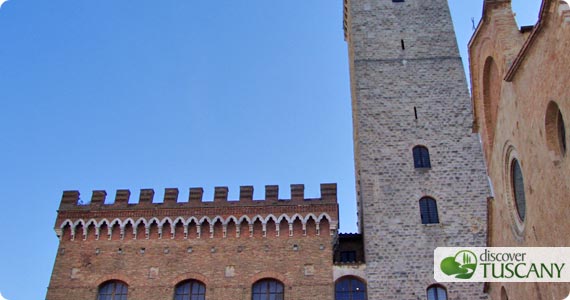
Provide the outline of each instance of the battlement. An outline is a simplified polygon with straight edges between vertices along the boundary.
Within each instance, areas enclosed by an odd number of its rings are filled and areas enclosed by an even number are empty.
[[[303,185],[294,183],[291,187],[291,199],[280,199],[278,185],[269,185],[265,187],[265,200],[253,200],[253,186],[241,186],[238,200],[228,200],[228,187],[216,187],[213,201],[203,201],[203,188],[191,188],[188,202],[178,202],[179,190],[175,188],[166,188],[163,203],[154,203],[154,189],[141,189],[138,203],[129,203],[130,190],[117,190],[113,203],[105,204],[107,192],[102,190],[93,190],[90,202],[86,204],[80,203],[80,193],[76,191],[65,191],[62,198],[55,227],[58,236],[63,237],[68,227],[68,239],[74,240],[76,233],[87,240],[90,231],[95,239],[99,239],[100,232],[112,239],[114,227],[121,232],[115,232],[115,238],[125,239],[125,227],[132,226],[133,238],[144,236],[150,239],[163,236],[163,227],[171,228],[165,231],[172,238],[177,237],[192,238],[192,232],[196,233],[195,237],[206,236],[215,237],[217,231],[222,237],[227,237],[227,227],[234,223],[238,237],[242,229],[253,237],[255,232],[261,232],[262,236],[267,236],[267,224],[283,224],[283,228],[291,237],[295,233],[305,235],[309,232],[320,234],[321,230],[332,234],[336,233],[338,222],[337,184],[320,184],[321,198],[305,198]],[[273,231],[278,235],[281,229],[274,227]],[[179,226],[180,232],[176,235],[176,226]],[[195,229],[189,229],[194,223]],[[154,225],[156,234],[152,234]]]
[[[148,209],[153,207],[178,208],[243,206],[286,205],[299,205],[310,201],[314,205],[316,200],[321,203],[336,203],[337,199],[337,185],[328,183],[320,185],[321,198],[305,198],[304,191],[304,185],[300,184],[291,184],[291,199],[279,199],[279,186],[275,185],[265,185],[265,199],[255,200],[253,198],[254,186],[240,186],[239,200],[228,200],[228,187],[215,187],[214,197],[213,201],[204,201],[203,197],[204,189],[200,187],[196,188],[190,188],[189,193],[188,202],[178,202],[179,190],[176,188],[166,188],[162,204],[153,202],[155,193],[153,189],[141,189],[138,203],[129,203],[131,192],[127,189],[117,190],[115,195],[114,202],[109,204],[104,204],[108,193],[104,190],[93,190],[90,202],[85,204],[80,203],[80,191],[64,191],[58,211],[93,210],[120,209]]]

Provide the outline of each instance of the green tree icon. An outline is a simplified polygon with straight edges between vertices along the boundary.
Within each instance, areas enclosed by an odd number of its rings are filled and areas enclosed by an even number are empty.
[[[450,276],[454,276],[459,279],[470,279],[473,275],[477,266],[477,259],[476,255],[472,252],[467,250],[463,250],[458,252],[455,256],[451,256],[446,258],[441,261],[440,267],[443,273]]]

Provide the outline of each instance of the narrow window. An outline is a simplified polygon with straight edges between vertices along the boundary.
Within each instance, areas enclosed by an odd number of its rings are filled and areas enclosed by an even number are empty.
[[[405,50],[405,43],[403,39],[401,39],[401,46],[402,50]]]
[[[564,120],[560,111],[558,111],[557,121],[558,129],[558,138],[560,142],[560,146],[562,154],[563,155],[565,155],[567,146],[566,143],[566,136]]]
[[[253,284],[252,300],[284,300],[284,288],[282,283],[274,279],[263,279]]]
[[[128,289],[126,284],[120,281],[112,280],[114,281],[108,281],[100,285],[98,293],[98,300],[127,300]]]
[[[548,148],[554,153],[563,158],[566,154],[567,148],[566,137],[566,133],[564,120],[561,112],[557,103],[552,101],[548,104],[547,108],[545,120],[545,126],[546,140]]]
[[[175,287],[175,293],[174,300],[205,300],[205,294],[206,290],[204,284],[196,280],[188,280],[180,283]]]
[[[341,251],[340,256],[340,262],[347,263],[356,262],[356,251]]]
[[[391,1],[396,3],[397,1],[397,3],[406,1],[404,0],[393,0]]]
[[[355,277],[349,276],[340,278],[335,285],[335,300],[367,300],[366,284],[362,281]]]
[[[431,168],[430,158],[428,149],[424,146],[417,146],[413,148],[414,167],[417,168]]]
[[[447,293],[446,289],[442,286],[438,285],[433,285],[427,288],[427,299],[430,300],[447,300]]]
[[[437,205],[436,201],[432,198],[428,197],[423,197],[420,201],[420,212],[422,224],[435,224],[439,223]]]
[[[524,180],[521,168],[519,163],[517,159],[513,159],[511,166],[512,189],[513,189],[514,198],[518,215],[521,221],[525,221],[526,207],[525,195],[524,186]]]
[[[416,121],[418,118],[417,109],[414,105],[414,114]]]

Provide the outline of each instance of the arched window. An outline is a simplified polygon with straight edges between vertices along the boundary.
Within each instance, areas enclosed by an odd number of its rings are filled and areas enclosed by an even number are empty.
[[[205,286],[203,283],[196,280],[188,280],[180,283],[176,285],[175,289],[175,293],[174,300],[205,300],[205,293],[206,291]]]
[[[431,285],[427,290],[427,300],[447,300],[447,292],[445,288],[443,286],[439,285]]]
[[[258,281],[253,285],[252,300],[284,300],[284,287],[282,283],[274,279],[263,279]]]
[[[127,300],[128,288],[126,284],[120,281],[112,280],[114,281],[107,281],[100,285],[98,293],[98,300]]]
[[[343,277],[338,280],[335,285],[335,300],[367,300],[366,284],[362,281],[355,277],[347,276],[348,277]]]
[[[422,224],[432,224],[439,223],[437,205],[436,201],[432,198],[428,197],[424,197],[420,199],[420,211]]]
[[[429,153],[427,147],[423,146],[415,146],[413,149],[414,167],[417,168],[431,168]]]

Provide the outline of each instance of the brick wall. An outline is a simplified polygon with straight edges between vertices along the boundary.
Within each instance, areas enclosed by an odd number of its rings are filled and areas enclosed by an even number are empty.
[[[570,119],[570,93],[566,86],[570,79],[570,59],[567,54],[570,50],[570,7],[559,1],[544,1],[539,23],[530,34],[519,32],[509,1],[498,3],[485,2],[485,16],[470,44],[470,63],[477,130],[481,133],[488,159],[489,174],[493,183],[495,197],[490,203],[489,246],[515,246],[522,247],[545,246],[569,246],[570,210],[568,203],[570,196],[570,165],[569,154],[562,155],[556,148],[549,145],[556,131],[550,133],[547,125],[549,105],[554,102],[562,114],[566,127],[566,142],[568,138]],[[488,290],[493,299],[501,299],[502,288],[510,299],[562,299],[568,296],[570,285],[566,283],[523,283],[511,284],[491,283]],[[486,118],[485,83],[484,62],[490,58],[496,62],[500,73],[498,109],[496,120]],[[523,221],[519,219],[514,203],[510,162],[516,156],[522,169],[526,203],[526,215]],[[495,134],[492,138],[487,135],[488,128],[494,128]]]
[[[206,284],[206,299],[251,299],[251,286],[258,280],[271,277],[280,281],[285,285],[285,299],[331,299],[333,295],[332,257],[338,219],[338,206],[336,200],[336,184],[321,185],[321,199],[305,199],[300,185],[293,186],[291,200],[278,200],[274,187],[269,187],[266,194],[274,198],[257,202],[244,196],[238,201],[228,201],[219,194],[228,188],[218,188],[216,195],[220,197],[213,202],[202,202],[195,189],[190,202],[178,203],[172,189],[167,190],[164,204],[152,203],[151,190],[142,191],[138,204],[128,204],[128,191],[118,191],[114,204],[104,205],[104,191],[95,191],[89,205],[78,205],[79,193],[74,191],[64,192],[55,228],[61,239],[46,299],[96,299],[99,284],[112,279],[124,281],[129,287],[129,299],[172,299],[176,284],[187,279],[198,280]],[[250,195],[242,189],[242,196]]]

